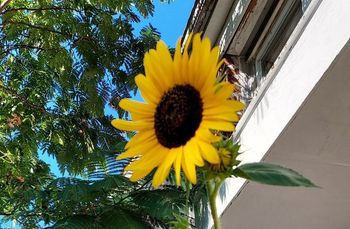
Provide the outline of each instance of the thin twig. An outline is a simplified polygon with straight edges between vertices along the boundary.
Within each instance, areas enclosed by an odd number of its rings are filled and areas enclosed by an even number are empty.
[[[40,51],[49,50],[38,46],[34,46],[26,44],[15,44],[15,45],[8,47],[7,46],[5,50],[4,48],[4,51],[0,53],[0,56],[7,53],[11,52],[12,50],[21,49],[34,49]],[[56,49],[51,49],[54,50]]]
[[[2,85],[0,85],[0,89],[4,92],[5,92],[19,99],[25,104],[35,109],[39,109],[41,112],[45,112],[45,109],[41,106],[39,106],[30,102],[31,101],[28,101],[27,97],[21,95],[17,93],[18,92],[14,90],[6,87]]]
[[[40,11],[57,10],[62,10],[77,11],[76,9],[68,7],[63,7],[51,6],[53,7],[49,7],[33,8],[21,7],[17,8],[13,8],[5,10],[0,14],[4,14],[8,12],[19,11],[23,10],[30,11]]]
[[[0,4],[0,12],[2,12],[5,7],[12,1],[10,0],[6,0]]]
[[[36,29],[42,30],[53,33],[59,34],[67,37],[71,37],[72,35],[68,33],[66,33],[56,30],[46,27],[36,25],[28,23],[21,21],[8,21],[9,24],[22,25]]]

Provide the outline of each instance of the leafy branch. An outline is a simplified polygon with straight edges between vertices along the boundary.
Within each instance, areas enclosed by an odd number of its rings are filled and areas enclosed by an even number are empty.
[[[26,96],[21,95],[14,90],[4,86],[0,84],[0,90],[1,88],[2,92],[5,92],[12,96],[13,96],[20,100],[21,102],[34,109],[36,109],[42,112],[43,114],[46,110],[45,111],[44,107],[40,106],[37,105],[28,100]]]
[[[2,11],[0,14],[5,14],[9,12],[22,11],[44,11],[59,10],[63,10],[76,11],[77,9],[69,7],[61,6],[63,7],[53,6],[51,7],[44,7],[34,8],[24,7],[12,8]]]

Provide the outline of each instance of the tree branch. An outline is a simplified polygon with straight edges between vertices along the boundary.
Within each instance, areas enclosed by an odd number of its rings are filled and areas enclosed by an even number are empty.
[[[0,53],[0,56],[6,53],[8,53],[13,50],[18,49],[35,49],[39,51],[48,50],[41,47],[35,46],[34,46],[26,44],[16,44],[10,47],[7,47],[4,51]],[[54,50],[56,49],[51,49]]]
[[[77,11],[76,9],[68,7],[61,7],[51,6],[53,7],[48,7],[34,8],[30,8],[24,7],[8,9],[9,10],[4,10],[2,13],[0,10],[1,14],[4,14],[8,12],[17,11],[25,10],[28,11],[40,11],[57,10],[62,10]]]
[[[59,34],[67,37],[71,37],[73,35],[66,33],[60,31],[45,27],[31,24],[29,23],[18,21],[10,21],[7,23],[18,25],[24,25],[28,27],[30,27],[36,29],[42,30],[53,33]]]
[[[0,84],[0,88],[2,91],[7,93],[19,99],[24,103],[30,107],[36,109],[40,110],[42,113],[46,111],[45,110],[42,106],[39,106],[28,101],[27,97],[20,95],[14,90],[6,87]]]
[[[10,213],[0,212],[0,215],[5,216],[10,216],[14,213]]]
[[[12,1],[10,0],[6,0],[0,4],[0,12],[2,12],[5,7]]]
[[[62,11],[66,10],[69,11],[84,12],[83,9],[80,9],[68,7],[61,6],[63,7],[55,6],[51,6],[53,7],[49,7],[31,8],[23,7],[7,9],[2,12],[0,10],[0,14],[4,14],[8,12],[25,10],[28,11],[47,11],[51,10]],[[112,10],[95,8],[95,10],[96,10],[101,13],[107,13],[113,15],[118,14],[119,12],[115,10]]]
[[[9,24],[20,25],[24,25],[28,27],[32,28],[49,32],[61,35],[65,37],[70,39],[74,39],[73,43],[76,43],[76,41],[83,40],[87,40],[93,42],[98,43],[98,41],[92,37],[86,36],[76,37],[75,38],[73,34],[67,33],[57,30],[52,29],[47,27],[36,25],[20,21],[11,21],[13,20],[6,22]]]

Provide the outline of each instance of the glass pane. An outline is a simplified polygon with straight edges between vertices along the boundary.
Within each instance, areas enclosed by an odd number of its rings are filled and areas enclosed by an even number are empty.
[[[286,16],[284,21],[279,25],[277,31],[274,36],[268,48],[262,58],[261,57],[262,76],[265,76],[272,67],[274,63],[287,41],[301,17],[303,12],[302,13],[301,2],[297,1],[292,7]]]
[[[311,1],[312,0],[301,0],[302,2],[302,11],[305,12]]]

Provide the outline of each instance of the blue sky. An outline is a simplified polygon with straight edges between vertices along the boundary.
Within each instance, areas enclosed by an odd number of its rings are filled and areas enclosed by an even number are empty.
[[[144,25],[151,24],[161,33],[161,39],[170,47],[174,47],[178,39],[182,36],[189,17],[195,0],[175,0],[169,4],[167,3],[161,3],[160,0],[154,0],[155,7],[155,11],[153,17],[150,17],[144,20],[135,26],[136,31],[142,28]],[[59,171],[55,158],[51,157],[46,154],[40,156],[42,160],[50,164],[51,170],[56,176],[63,176]],[[107,113],[115,113],[110,111]]]
[[[178,38],[182,36],[184,30],[191,12],[193,5],[195,0],[174,0],[171,4],[164,3],[160,3],[160,0],[155,0],[155,12],[154,17],[150,18],[148,21],[161,32],[161,36],[164,41],[170,46],[174,47]]]

